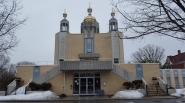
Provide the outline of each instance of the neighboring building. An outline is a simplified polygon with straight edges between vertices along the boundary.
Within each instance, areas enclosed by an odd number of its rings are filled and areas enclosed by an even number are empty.
[[[185,69],[160,69],[160,76],[162,80],[163,78],[164,82],[166,82],[168,85],[168,87],[173,87],[178,89],[181,88],[185,88]]]
[[[123,41],[118,36],[122,37],[122,33],[118,31],[118,22],[113,11],[111,14],[111,18],[109,21],[109,31],[106,33],[99,33],[99,24],[94,16],[92,16],[92,9],[90,6],[88,9],[88,16],[86,16],[81,24],[81,33],[73,34],[69,32],[69,22],[67,19],[67,13],[63,14],[64,19],[60,23],[60,32],[56,33],[55,38],[55,48],[54,61],[56,61],[54,65],[46,65],[24,66],[17,66],[17,76],[24,80],[24,85],[28,84],[31,81],[35,82],[40,84],[46,82],[51,82],[52,86],[51,90],[57,94],[76,95],[97,95],[98,90],[104,90],[104,95],[112,95],[124,88],[123,83],[127,81],[132,81],[138,79],[143,79],[148,85],[153,84],[152,77],[160,77],[159,68],[159,63],[145,63],[127,64],[124,62],[123,47]]]
[[[180,49],[179,51],[178,49],[178,54],[173,56],[167,56],[166,62],[164,66],[165,68],[170,69],[185,69],[185,52],[181,53]]]

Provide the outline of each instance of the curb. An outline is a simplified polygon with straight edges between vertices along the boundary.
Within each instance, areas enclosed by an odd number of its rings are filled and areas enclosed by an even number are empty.
[[[128,99],[114,98],[115,99],[111,98],[99,99],[98,98],[90,99],[75,99],[77,100],[73,99],[63,100],[63,98],[59,99],[47,100],[0,100],[0,102],[50,102],[51,100],[51,102],[66,101],[86,101],[86,100],[90,101],[94,101],[97,100],[95,101],[108,100],[112,100],[110,101],[119,100],[139,100],[154,99],[176,99],[181,97],[170,97],[166,98],[164,97],[160,98],[150,97],[144,97],[140,99]]]

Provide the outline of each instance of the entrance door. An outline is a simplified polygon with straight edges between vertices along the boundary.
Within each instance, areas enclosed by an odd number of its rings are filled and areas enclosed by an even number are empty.
[[[94,78],[80,78],[80,94],[83,94],[81,95],[86,94],[94,94]]]
[[[93,78],[87,78],[88,83],[86,84],[88,84],[87,87],[87,94],[94,94],[94,82]]]
[[[80,78],[80,94],[87,94],[86,91],[86,86],[87,82],[86,84],[86,78]]]

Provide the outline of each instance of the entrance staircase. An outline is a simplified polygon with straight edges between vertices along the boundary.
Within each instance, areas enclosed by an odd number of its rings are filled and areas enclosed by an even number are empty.
[[[137,80],[141,80],[143,79],[134,74],[128,71],[127,71],[119,66],[114,64],[113,63],[113,68],[112,72],[120,76],[128,81],[132,82],[132,81]]]
[[[144,94],[148,96],[166,96],[168,95],[167,90],[167,86],[165,82],[159,77],[158,80],[158,85],[154,84],[148,84],[143,80],[145,79],[141,78],[134,74],[128,71],[127,71],[119,66],[114,64],[113,63],[113,68],[112,72],[120,76],[130,82],[134,81],[135,80],[142,80],[142,88],[143,88],[145,92]]]
[[[50,70],[45,73],[42,74],[32,80],[34,82],[38,84],[41,84],[48,81],[49,80],[54,77],[61,73],[62,71],[61,72],[59,66],[55,66],[57,67],[54,67]]]
[[[160,86],[155,85],[151,84],[152,85],[148,85],[147,89],[148,93],[148,96],[167,96],[168,94],[163,91],[160,87]]]
[[[6,95],[9,95],[10,94],[17,89],[22,86],[23,86],[24,81],[21,80],[21,78],[18,78],[16,79],[10,83],[7,87],[7,90]]]

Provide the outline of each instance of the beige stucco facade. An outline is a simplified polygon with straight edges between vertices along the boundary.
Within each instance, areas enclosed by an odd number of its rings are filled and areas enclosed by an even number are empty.
[[[19,77],[24,81],[24,85],[28,84],[32,79],[36,79],[41,77],[46,78],[44,74],[48,74],[48,76],[53,76],[53,77],[43,82],[48,82],[52,84],[51,92],[52,91],[58,94],[75,95],[82,95],[82,89],[86,91],[83,95],[97,95],[97,90],[104,90],[104,95],[112,95],[121,90],[124,89],[123,83],[127,81],[124,77],[115,72],[112,71],[119,68],[115,68],[120,66],[122,71],[125,70],[127,74],[131,73],[140,78],[143,78],[147,84],[153,84],[152,77],[156,77],[156,78],[160,77],[159,64],[154,64],[156,63],[150,64],[145,63],[137,64],[128,64],[124,63],[124,51],[123,40],[118,37],[122,37],[122,33],[118,31],[118,25],[117,20],[114,16],[114,13],[111,13],[112,18],[109,21],[109,31],[106,33],[99,33],[99,24],[95,18],[89,18],[90,14],[85,18],[81,25],[81,33],[74,34],[69,32],[69,22],[66,18],[67,14],[64,15],[64,19],[60,22],[61,27],[59,32],[55,34],[55,46],[54,59],[55,63],[52,65],[46,65],[24,66],[17,66],[17,77]],[[65,63],[67,60],[68,64],[66,63],[66,67],[68,70],[64,68],[60,65],[61,62]],[[75,61],[76,68],[69,63]],[[102,63],[101,67],[98,68],[98,64]],[[96,61],[97,65],[91,65]],[[53,70],[59,70],[56,72],[50,72]],[[75,73],[79,75],[78,77],[75,77]],[[99,76],[94,76],[96,72]],[[101,62],[99,61],[106,61],[106,63]],[[174,80],[171,79],[173,84]],[[91,75],[85,75],[89,73]],[[92,11],[87,12],[91,13]],[[80,75],[84,73],[84,75]],[[182,82],[180,85],[182,86]]]
[[[66,36],[67,34],[66,43],[66,59],[64,60],[79,60],[79,54],[84,53],[84,35],[82,34],[73,34],[67,33]],[[98,59],[102,60],[107,59],[111,60],[112,58],[112,46],[110,36],[111,38],[110,32],[106,33],[95,33],[94,36],[94,53],[96,53],[100,54],[100,58]],[[58,43],[59,42],[58,39],[59,33],[57,33],[55,39],[55,56],[54,61],[58,61],[59,57],[58,59],[58,50],[59,52]],[[118,40],[120,41],[120,46],[119,44],[120,52],[119,50],[120,54],[120,62],[122,62],[124,61],[123,50],[123,43],[122,39]]]
[[[121,90],[126,88],[122,85],[122,84],[127,81],[128,80],[126,80],[118,75],[117,75],[109,70],[107,71],[101,70],[103,71],[68,71],[62,72],[46,82],[48,82],[52,84],[52,86],[51,90],[56,93],[59,94],[73,95],[73,74],[76,73],[99,72],[100,74],[100,81],[101,89],[104,90],[105,95],[112,95]],[[143,70],[144,78],[147,83],[148,84],[152,84],[152,77],[159,77],[159,69],[158,64],[142,64],[143,68]],[[31,79],[33,79],[33,71],[34,66],[18,66],[18,70],[17,77],[19,77],[24,81],[24,85],[28,84]],[[119,66],[128,71],[136,75],[136,69],[135,65],[137,64],[119,64]],[[49,66],[40,66],[40,75],[45,73],[57,65],[51,65]],[[105,81],[105,85],[104,83]]]
[[[146,82],[148,84],[153,84],[152,77],[154,77],[158,78],[159,76],[159,64],[155,63],[157,64],[153,63],[150,64],[149,62],[149,64],[145,63],[142,64],[143,68],[143,78]],[[138,64],[119,64],[119,66],[128,71],[136,75],[137,75],[136,72],[136,65]]]

